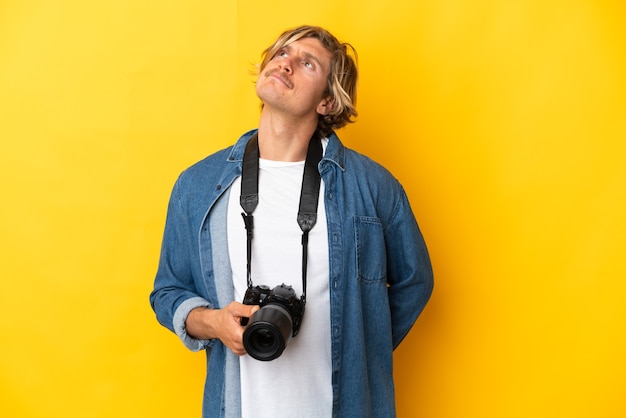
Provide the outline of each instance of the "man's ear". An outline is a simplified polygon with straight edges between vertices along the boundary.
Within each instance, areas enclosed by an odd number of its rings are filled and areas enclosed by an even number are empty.
[[[322,115],[326,115],[330,113],[334,108],[335,106],[335,101],[331,98],[333,97],[328,96],[321,101],[316,110],[318,114]]]

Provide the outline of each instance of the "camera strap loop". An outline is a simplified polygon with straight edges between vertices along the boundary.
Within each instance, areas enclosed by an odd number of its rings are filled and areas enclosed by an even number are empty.
[[[317,219],[317,211],[321,179],[318,169],[319,162],[321,161],[323,152],[320,137],[316,131],[309,142],[304,169],[297,222],[303,232],[302,239],[302,273],[303,291],[301,301],[306,302],[308,234],[315,224]],[[259,161],[258,134],[255,134],[248,142],[244,153],[241,186],[240,204],[245,213],[241,213],[247,233],[247,282],[248,288],[253,286],[251,275],[251,253],[253,233],[253,218],[252,214],[258,204],[258,183]]]

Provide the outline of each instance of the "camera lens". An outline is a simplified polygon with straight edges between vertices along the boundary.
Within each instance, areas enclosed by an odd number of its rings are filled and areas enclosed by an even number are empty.
[[[277,345],[277,340],[270,330],[264,329],[260,329],[255,333],[253,334],[252,339],[253,337],[252,345],[258,348],[263,350],[267,350],[271,349]]]
[[[258,360],[265,361],[273,360],[281,355],[292,335],[292,322],[291,317],[288,311],[279,305],[268,304],[255,313],[250,320],[244,332],[243,339],[244,346],[249,355]]]
[[[248,347],[246,349],[251,356],[259,360],[269,361],[279,356],[282,352],[284,348],[282,344],[282,338],[280,335],[276,335],[276,329],[270,326],[270,327],[258,324],[250,333],[247,342]]]

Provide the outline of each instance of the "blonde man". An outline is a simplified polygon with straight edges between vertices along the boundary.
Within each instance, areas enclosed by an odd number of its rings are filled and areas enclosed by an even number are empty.
[[[434,280],[427,249],[401,185],[381,165],[343,146],[334,131],[355,118],[357,71],[354,49],[320,27],[304,26],[285,31],[263,54],[255,90],[262,103],[258,128],[243,134],[234,145],[208,157],[183,172],[176,183],[170,201],[159,267],[150,301],[160,323],[177,334],[190,350],[206,350],[208,366],[203,403],[203,417],[395,417],[392,353],[410,329],[430,297]]]

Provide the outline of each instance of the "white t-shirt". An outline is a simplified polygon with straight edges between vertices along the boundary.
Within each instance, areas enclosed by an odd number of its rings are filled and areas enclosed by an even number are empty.
[[[259,361],[248,355],[240,357],[242,416],[259,418],[304,417],[316,418],[332,415],[331,348],[328,247],[327,229],[324,205],[324,186],[323,181],[320,187],[317,222],[309,234],[307,286],[307,300],[301,328],[297,336],[290,340],[281,356],[271,361]],[[252,279],[254,285],[266,285],[272,288],[283,283],[292,286],[298,298],[302,295],[302,232],[297,221],[304,162],[282,162],[259,159],[259,202],[254,212],[254,235],[252,245]],[[246,274],[246,235],[240,203],[241,177],[232,186],[229,199],[227,229],[229,254],[233,273],[235,300],[242,302],[247,286]]]

